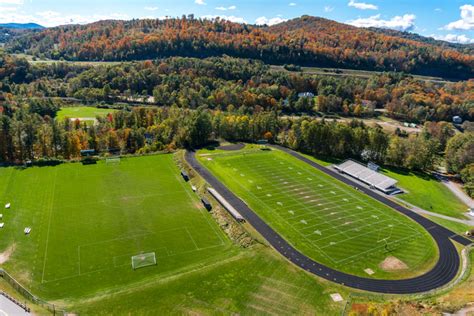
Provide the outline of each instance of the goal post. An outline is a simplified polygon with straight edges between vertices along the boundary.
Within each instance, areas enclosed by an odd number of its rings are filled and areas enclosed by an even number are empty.
[[[137,255],[131,257],[133,270],[150,266],[155,265],[157,265],[155,252],[151,252],[149,253],[145,253]]]
[[[121,160],[120,157],[109,157],[111,158],[106,158],[106,164],[119,164]]]

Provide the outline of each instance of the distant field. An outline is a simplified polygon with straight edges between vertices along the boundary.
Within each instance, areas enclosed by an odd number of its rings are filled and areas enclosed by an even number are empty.
[[[379,75],[383,73],[383,72],[378,71],[362,70],[350,69],[324,68],[316,67],[301,67],[301,72],[306,74],[323,75],[339,77],[355,77],[367,79],[375,75]],[[446,83],[450,81],[440,77],[425,76],[419,75],[411,75],[416,79],[423,81],[436,82]],[[279,71],[288,71],[282,66],[271,65],[271,69]]]
[[[198,159],[237,194],[268,223],[295,247],[317,261],[345,272],[367,277],[396,279],[416,275],[430,268],[436,259],[437,250],[429,234],[411,220],[362,194],[351,187],[339,182],[289,155],[279,151],[242,150],[234,152],[208,151],[199,151]],[[404,262],[410,269],[388,272],[381,268],[380,263],[389,256],[393,256]],[[365,271],[368,267],[376,273],[368,275]]]
[[[113,109],[105,109],[93,107],[81,106],[77,107],[65,107],[60,109],[57,114],[56,118],[59,120],[63,120],[66,118],[78,118],[83,120],[81,121],[93,121],[98,115],[103,117],[118,110]]]
[[[93,66],[114,65],[121,64],[122,62],[97,61],[64,61],[48,59],[43,59],[35,58],[35,56],[24,54],[15,54],[13,55],[19,58],[25,58],[29,63],[33,65],[36,64],[46,64],[63,63],[67,63],[74,64],[80,66]]]
[[[384,169],[383,173],[397,180],[398,180],[398,186],[408,191],[406,194],[398,195],[399,198],[423,209],[437,213],[457,218],[464,218],[464,213],[466,212],[467,206],[461,201],[444,185],[434,177],[427,174],[408,172],[403,172],[396,170]]]
[[[124,159],[118,164],[107,164],[102,161],[95,165],[84,166],[77,163],[69,163],[54,167],[34,167],[23,170],[11,168],[0,168],[0,199],[5,227],[0,230],[0,251],[13,250],[12,254],[3,267],[40,297],[50,300],[73,300],[102,291],[118,288],[123,290],[152,278],[168,276],[233,256],[236,249],[218,227],[186,183],[179,176],[179,170],[174,163],[171,154]],[[135,270],[131,266],[131,256],[155,251],[158,265]],[[31,235],[26,236],[23,232],[24,227],[32,227]],[[3,209],[4,203],[11,203],[11,209]]]

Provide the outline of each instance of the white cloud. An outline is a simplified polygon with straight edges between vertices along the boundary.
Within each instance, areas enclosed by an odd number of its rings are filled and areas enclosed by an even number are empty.
[[[442,12],[442,9],[440,8],[435,8],[434,11],[438,12]]]
[[[160,8],[156,7],[147,6],[143,8],[146,10],[149,11],[155,11],[159,9]]]
[[[334,7],[329,6],[325,6],[324,9],[325,12],[332,12],[334,9]]]
[[[381,19],[381,15],[379,14],[366,18],[360,18],[353,20],[347,21],[347,23],[358,27],[373,27],[393,29],[401,31],[409,31],[415,29],[415,22],[416,16],[413,14],[406,14],[402,16],[395,16],[389,20],[385,20]]]
[[[22,5],[24,4],[24,0],[0,0],[0,4],[18,5]]]
[[[219,6],[221,7],[217,7],[214,9],[222,11],[235,10],[237,7],[234,5],[227,7]]]
[[[205,16],[201,16],[201,18],[212,20],[218,18],[232,22],[236,23],[245,24],[247,23],[245,19],[242,17],[231,16],[221,15],[203,15]]]
[[[0,9],[0,23],[8,23],[12,22],[21,23],[36,23],[48,27],[70,24],[86,24],[101,20],[112,19],[121,19],[126,20],[131,18],[127,14],[113,13],[109,15],[90,15],[86,16],[75,14],[69,15],[54,11],[51,10],[39,12],[31,15],[19,13],[14,11],[7,12]]]
[[[203,1],[205,0],[195,0],[195,4],[202,5],[208,5]]]
[[[474,38],[469,38],[469,37],[465,35],[448,34],[446,35],[429,35],[432,37],[437,40],[439,40],[456,43],[465,44],[473,44],[474,42]]]
[[[348,6],[356,8],[362,10],[378,10],[378,6],[375,5],[362,2],[355,2],[354,0],[350,0],[348,4]]]
[[[460,12],[461,18],[461,19],[450,23],[445,26],[444,25],[444,29],[449,30],[474,30],[474,5],[471,5],[467,4],[460,7],[461,13]]]
[[[296,6],[297,4],[293,2],[289,3],[289,6]]]
[[[269,25],[269,26],[281,23],[286,21],[288,20],[280,17],[276,17],[272,18],[269,19],[264,16],[263,16],[256,19],[255,24],[260,25]]]
[[[0,12],[12,12],[17,11],[17,7],[0,7]]]

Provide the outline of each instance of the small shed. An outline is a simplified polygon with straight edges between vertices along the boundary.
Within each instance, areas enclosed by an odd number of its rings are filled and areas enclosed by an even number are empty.
[[[190,178],[189,177],[189,176],[186,171],[182,170],[181,173],[181,175],[186,182],[188,182]]]
[[[301,92],[303,93],[298,93],[298,97],[301,98],[312,98],[316,96],[311,92]]]
[[[461,117],[459,116],[454,116],[452,120],[454,122],[452,123],[458,124],[462,124],[463,121]]]
[[[203,197],[202,199],[201,197],[201,201],[205,208],[209,211],[212,209],[212,205],[211,204],[207,199]]]
[[[93,149],[88,149],[84,150],[81,150],[80,153],[82,157],[87,157],[95,155],[95,150]]]

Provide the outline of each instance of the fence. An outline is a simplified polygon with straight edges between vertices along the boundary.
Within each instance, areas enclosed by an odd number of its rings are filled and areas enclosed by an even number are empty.
[[[28,300],[35,304],[40,306],[48,310],[54,315],[59,314],[65,315],[68,313],[64,310],[58,309],[55,305],[47,302],[37,297],[25,288],[9,274],[4,270],[0,268],[0,276],[8,283],[19,293]],[[23,308],[23,304],[17,304]],[[26,306],[25,304],[25,308],[27,308]]]

